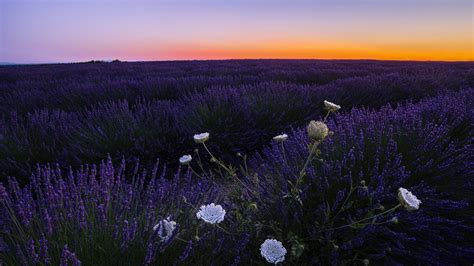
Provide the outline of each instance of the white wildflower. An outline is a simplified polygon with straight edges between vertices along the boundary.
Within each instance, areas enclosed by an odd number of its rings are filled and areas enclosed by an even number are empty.
[[[324,105],[326,110],[333,112],[338,111],[341,107],[341,106],[334,103],[330,102],[326,100],[324,100]]]
[[[202,205],[196,215],[198,219],[201,219],[208,223],[213,224],[222,222],[226,213],[226,212],[222,207],[221,205],[217,205],[213,203],[212,203],[208,205]]]
[[[197,134],[193,136],[195,143],[201,144],[205,142],[209,139],[210,134],[206,132],[204,133]]]
[[[278,241],[274,239],[268,239],[264,241],[264,242],[260,247],[260,251],[262,256],[270,263],[276,264],[284,261],[287,251],[280,241]]]
[[[404,188],[400,187],[398,190],[398,197],[399,201],[405,209],[409,211],[418,210],[419,206],[422,202],[414,195],[411,192]]]
[[[192,156],[190,155],[183,155],[183,156],[179,158],[179,160],[180,164],[184,165],[189,164],[192,160]]]
[[[311,120],[307,128],[307,131],[308,135],[311,139],[318,140],[322,140],[326,138],[329,132],[329,130],[326,124],[320,121],[317,121]]]
[[[166,217],[168,218],[162,220],[157,224],[153,227],[153,231],[157,232],[158,236],[161,240],[162,242],[166,241],[171,237],[173,233],[176,228],[176,222],[171,220],[170,221],[170,217]]]
[[[278,135],[274,137],[273,136],[273,140],[277,141],[278,142],[283,142],[287,140],[288,139],[288,135],[286,134],[282,134]]]

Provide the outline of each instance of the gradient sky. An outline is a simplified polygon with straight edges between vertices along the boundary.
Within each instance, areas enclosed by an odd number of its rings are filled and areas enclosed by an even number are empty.
[[[262,0],[59,0],[0,0],[0,62],[28,63],[51,62],[65,62],[118,59],[125,60],[219,59],[230,58],[343,58],[354,59],[358,58],[409,60],[474,60],[474,16],[472,0]]]

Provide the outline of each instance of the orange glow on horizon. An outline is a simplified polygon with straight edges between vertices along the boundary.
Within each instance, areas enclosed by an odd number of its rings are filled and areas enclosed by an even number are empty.
[[[430,47],[429,44],[407,45],[385,45],[373,46],[361,44],[359,45],[348,45],[332,43],[321,43],[317,44],[303,43],[294,43],[270,42],[268,43],[244,44],[206,44],[170,45],[162,46],[158,48],[152,45],[146,45],[140,49],[140,53],[134,55],[130,55],[127,59],[145,60],[179,60],[234,59],[367,59],[390,60],[409,60],[432,61],[474,61],[474,50],[471,43],[463,44],[456,43],[452,44],[446,44],[442,46]],[[133,50],[132,47],[126,47],[128,51]]]

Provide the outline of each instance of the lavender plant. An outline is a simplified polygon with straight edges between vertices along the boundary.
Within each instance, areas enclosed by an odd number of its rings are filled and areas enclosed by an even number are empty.
[[[0,184],[0,261],[9,264],[97,265],[112,264],[131,264],[258,265],[268,263],[298,265],[343,264],[464,264],[474,260],[473,241],[464,237],[474,231],[470,207],[473,199],[461,196],[472,188],[472,119],[473,90],[469,89],[428,99],[416,104],[405,104],[394,108],[387,106],[378,111],[357,108],[346,114],[335,114],[342,106],[325,101],[326,115],[318,121],[311,121],[307,127],[276,136],[272,145],[254,156],[237,155],[243,165],[237,166],[218,157],[210,145],[216,137],[208,132],[194,135],[193,139],[197,148],[194,153],[175,158],[181,165],[171,179],[166,178],[166,167],[157,164],[149,174],[137,164],[128,170],[126,160],[116,170],[110,158],[99,166],[89,165],[64,173],[59,166],[39,166],[26,186],[21,187],[14,178],[9,178],[7,184]],[[463,187],[445,186],[461,182]]]
[[[211,259],[199,255],[196,250],[211,252],[218,258],[228,242],[233,243],[240,240],[240,236],[224,234],[220,230],[204,224],[197,219],[196,215],[207,221],[212,219],[213,211],[203,210],[197,213],[197,207],[208,202],[218,201],[222,196],[218,194],[218,188],[210,181],[202,179],[196,180],[191,177],[191,173],[178,171],[171,180],[165,179],[166,167],[159,173],[158,163],[149,175],[146,171],[139,172],[138,163],[131,172],[133,177],[127,181],[124,161],[117,170],[109,159],[98,166],[85,166],[76,172],[70,171],[65,175],[56,167],[39,167],[27,186],[21,189],[15,179],[9,179],[7,187],[0,185],[1,205],[1,240],[0,261],[9,265],[25,264],[58,265],[86,265],[127,264],[132,265],[181,262],[202,264]],[[235,249],[226,252],[238,254],[240,248],[230,247]],[[226,256],[222,261],[231,260]],[[228,219],[227,223],[231,223],[233,219]]]
[[[472,135],[467,141],[450,139],[451,131],[464,123],[463,118],[446,125],[446,120],[468,112],[473,97],[463,97],[470,92],[440,97],[415,105],[409,105],[377,112],[355,110],[350,114],[337,117],[327,125],[335,133],[323,142],[314,142],[326,134],[327,130],[321,123],[311,122],[307,133],[303,130],[295,131],[285,144],[285,154],[277,143],[261,155],[254,158],[250,163],[257,173],[244,180],[255,189],[246,196],[260,209],[255,218],[255,230],[261,234],[280,240],[291,250],[291,256],[287,259],[295,264],[302,261],[309,264],[366,264],[370,262],[382,263],[408,263],[413,262],[435,264],[442,262],[447,264],[468,263],[473,257],[472,241],[464,239],[464,235],[473,232],[472,220],[469,216],[469,206],[472,202],[467,198],[452,200],[455,192],[443,186],[446,171],[472,168],[464,164],[459,165],[456,158],[472,158],[472,149],[464,149],[472,140]],[[407,161],[410,155],[423,153],[416,149],[420,146],[431,155],[430,160],[436,160],[437,156],[431,156],[434,151],[442,153],[443,158],[450,157],[441,168],[429,169],[421,167],[426,163],[423,156],[414,161]],[[469,180],[469,173],[449,179],[452,180]],[[314,143],[320,148],[317,160],[315,156]],[[451,106],[459,109],[453,115]],[[402,187],[407,185],[414,194]],[[408,135],[412,143],[406,143]],[[464,183],[470,189],[473,185]],[[473,116],[460,116],[469,119]],[[426,134],[430,131],[438,134]]]

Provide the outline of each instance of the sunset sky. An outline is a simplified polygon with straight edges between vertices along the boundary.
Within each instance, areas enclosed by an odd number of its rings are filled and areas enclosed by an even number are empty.
[[[134,61],[149,60],[251,58],[319,58],[323,59],[342,58],[352,59],[441,60],[474,60],[474,13],[473,0],[257,0],[8,0],[0,0],[0,62],[29,63],[52,62],[68,62],[117,59]]]

